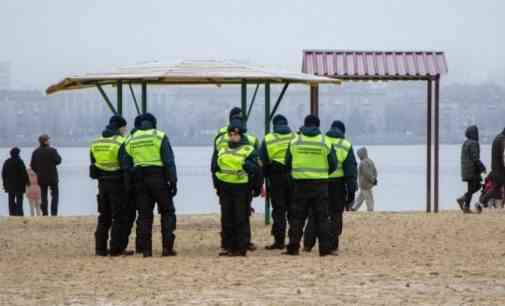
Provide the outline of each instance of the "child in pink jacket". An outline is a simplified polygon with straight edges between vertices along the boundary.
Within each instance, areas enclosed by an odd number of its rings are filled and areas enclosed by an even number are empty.
[[[32,169],[28,169],[28,173],[30,184],[27,189],[27,190],[26,194],[29,201],[30,207],[31,216],[42,216],[40,205],[41,205],[41,191],[40,187],[38,183],[38,179],[37,175]]]

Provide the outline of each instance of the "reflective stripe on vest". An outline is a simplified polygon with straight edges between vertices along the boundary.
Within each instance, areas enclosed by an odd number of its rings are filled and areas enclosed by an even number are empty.
[[[343,163],[347,158],[351,148],[352,144],[347,140],[342,138],[338,138],[327,137],[328,143],[335,149],[335,153],[337,161],[337,170],[330,174],[330,178],[339,178],[344,177]]]
[[[290,142],[290,151],[292,158],[292,176],[295,180],[328,179],[328,171],[329,167],[328,162],[328,155],[331,149],[327,143],[325,137],[322,135],[312,136],[298,135]]]
[[[226,148],[220,150],[217,159],[217,163],[220,171],[216,172],[216,176],[220,181],[233,184],[243,184],[249,182],[248,174],[243,170],[243,167],[247,158],[254,150],[253,146],[249,145],[244,145],[234,149]]]
[[[154,129],[149,130],[137,130],[126,143],[126,151],[132,158],[135,166],[143,167],[154,166],[163,166],[163,163],[161,159],[161,143],[166,134],[161,131]]]
[[[105,171],[116,171],[120,170],[119,154],[120,146],[124,143],[125,139],[124,137],[117,135],[112,137],[103,137],[99,138],[92,143],[90,147],[91,152],[95,160],[95,166],[99,169]]]
[[[270,161],[274,161],[283,165],[285,165],[285,158],[286,152],[289,146],[289,144],[295,136],[295,133],[283,134],[274,133],[270,133],[265,136],[265,143],[268,155]]]

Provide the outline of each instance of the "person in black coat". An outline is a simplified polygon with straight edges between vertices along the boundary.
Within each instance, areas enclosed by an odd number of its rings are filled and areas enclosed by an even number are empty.
[[[477,192],[481,187],[481,180],[482,182],[481,173],[486,171],[485,167],[480,159],[480,152],[479,135],[477,126],[473,125],[468,127],[465,133],[466,138],[467,138],[462,147],[461,154],[461,176],[463,181],[467,183],[467,191],[464,195],[457,199],[457,202],[459,206],[464,213],[471,213],[470,204],[473,194]]]
[[[5,161],[2,170],[3,188],[8,193],[9,209],[9,216],[24,216],[23,207],[23,195],[26,190],[26,186],[29,185],[29,180],[25,165],[23,161],[20,157],[20,148],[14,147],[10,152],[11,157]]]
[[[483,193],[478,201],[486,206],[489,199],[497,198],[501,198],[501,191],[505,183],[505,163],[504,159],[505,141],[505,128],[501,133],[496,136],[492,144],[491,153],[491,171],[489,175],[491,180],[494,184],[493,188],[488,192]]]
[[[57,166],[60,165],[62,160],[56,149],[50,146],[49,141],[49,135],[41,135],[39,139],[40,146],[33,152],[31,162],[30,164],[32,169],[37,175],[39,180],[39,184],[41,188],[41,195],[42,199],[41,204],[41,209],[44,216],[48,216],[48,190],[51,189],[51,215],[55,217],[58,213],[59,190],[58,187],[58,177]]]

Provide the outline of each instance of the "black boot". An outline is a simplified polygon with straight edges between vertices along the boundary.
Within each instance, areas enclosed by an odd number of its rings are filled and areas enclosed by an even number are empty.
[[[288,255],[295,256],[299,255],[299,246],[288,245],[286,251],[281,254],[284,255]]]
[[[279,240],[274,240],[276,241],[272,244],[265,247],[266,250],[274,250],[278,249],[279,250],[283,250],[285,248],[285,244]]]
[[[152,257],[152,241],[146,241],[143,246],[143,257]]]

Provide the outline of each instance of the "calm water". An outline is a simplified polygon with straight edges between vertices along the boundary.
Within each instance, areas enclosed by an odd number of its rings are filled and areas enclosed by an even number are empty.
[[[374,190],[376,201],[376,209],[384,211],[423,210],[425,206],[425,146],[369,146],[369,155],[375,162],[379,172],[379,186]],[[177,212],[181,214],[218,212],[217,197],[214,192],[209,172],[212,147],[178,147],[174,149],[179,175],[179,192],[175,200]],[[91,215],[96,214],[96,182],[88,178],[89,153],[87,148],[59,148],[60,153],[63,159],[63,164],[59,167],[60,179],[60,211],[62,215]],[[459,177],[459,146],[441,146],[440,159],[440,187],[441,209],[455,208],[455,197],[464,192],[465,187]],[[8,213],[7,197],[5,193],[0,194],[0,216]],[[483,161],[489,166],[490,146],[482,146]],[[22,156],[27,166],[33,148],[23,148]],[[256,210],[260,212],[264,211],[263,200],[255,200]],[[0,149],[0,156],[3,162],[8,156],[9,149]],[[25,202],[25,216],[29,211]]]

